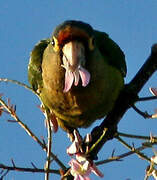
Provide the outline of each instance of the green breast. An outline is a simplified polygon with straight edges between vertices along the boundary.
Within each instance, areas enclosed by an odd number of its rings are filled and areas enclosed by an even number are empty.
[[[71,127],[86,127],[90,125],[94,121],[105,116],[111,110],[118,95],[124,83],[123,78],[120,72],[115,68],[107,64],[102,56],[97,51],[92,54],[88,55],[88,60],[86,66],[91,75],[91,81],[87,87],[82,87],[81,84],[77,87],[73,87],[68,93],[63,93],[64,85],[64,75],[65,71],[61,66],[62,63],[60,59],[60,56],[52,52],[52,48],[48,47],[45,52],[43,59],[42,68],[43,72],[42,77],[43,75],[43,88],[41,94],[41,98],[43,102],[49,109],[55,113],[59,120]]]

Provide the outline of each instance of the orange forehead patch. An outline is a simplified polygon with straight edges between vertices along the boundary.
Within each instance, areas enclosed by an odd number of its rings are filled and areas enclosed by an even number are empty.
[[[89,37],[89,36],[85,31],[75,27],[71,27],[67,26],[64,30],[61,30],[58,34],[57,40],[58,38],[58,43],[59,45],[63,45],[65,42],[70,41],[74,39],[88,39]]]

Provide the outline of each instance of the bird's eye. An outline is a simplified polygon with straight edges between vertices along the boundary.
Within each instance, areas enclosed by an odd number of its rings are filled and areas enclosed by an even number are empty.
[[[55,50],[56,52],[60,50],[60,46],[59,46],[57,38],[54,37],[56,36],[53,36],[51,42],[54,52]]]
[[[51,42],[52,46],[56,45],[55,44],[55,42],[53,38]]]

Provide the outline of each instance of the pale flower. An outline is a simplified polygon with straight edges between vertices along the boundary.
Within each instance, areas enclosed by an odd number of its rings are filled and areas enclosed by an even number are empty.
[[[78,132],[77,132],[75,129],[73,133],[74,135],[74,140],[72,144],[67,148],[67,154],[70,155],[70,156],[75,154],[79,152],[81,144],[82,144],[82,139]]]
[[[145,179],[148,179],[148,177],[153,176],[155,180],[157,180],[157,169],[155,168],[155,164],[157,164],[157,152],[154,150],[155,155],[151,157],[151,162],[149,167],[148,165],[148,168],[146,170],[146,174]]]
[[[153,170],[152,175],[153,176],[155,180],[157,180],[157,170]]]
[[[157,163],[157,155],[155,155],[151,157],[151,162],[155,163],[156,165]]]
[[[150,92],[155,96],[157,96],[157,88],[151,88],[153,87],[149,88]]]
[[[70,171],[73,176],[74,176],[74,180],[90,180],[90,178],[88,177],[90,173],[94,173],[96,175],[100,177],[103,177],[103,175],[98,169],[94,163],[93,161],[89,160],[86,159],[85,154],[82,150],[81,146],[82,144],[82,139],[78,132],[75,129],[74,132],[74,142],[67,148],[67,152],[69,156],[75,155],[76,157],[76,159],[71,159],[69,163],[69,164],[71,167]],[[85,139],[85,142],[90,142],[91,140],[91,135],[88,134]]]
[[[93,162],[90,162],[84,158],[80,157],[79,159],[77,154],[77,159],[71,159],[71,161],[69,163],[70,167],[71,165],[71,169],[70,171],[73,176],[74,176],[74,180],[90,180],[90,178],[88,176],[91,174],[89,173],[94,173],[96,175],[100,177],[103,177],[103,174],[101,173]],[[81,158],[81,161],[78,160]]]

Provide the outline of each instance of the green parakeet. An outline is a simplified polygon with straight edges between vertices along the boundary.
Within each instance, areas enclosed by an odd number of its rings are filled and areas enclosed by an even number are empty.
[[[56,121],[66,132],[71,132],[76,128],[89,126],[96,120],[102,118],[111,111],[120,92],[124,85],[124,78],[126,74],[126,69],[125,56],[117,44],[112,40],[109,37],[106,33],[95,30],[88,24],[80,21],[68,20],[56,27],[51,37],[41,41],[36,45],[31,53],[28,68],[28,76],[31,86],[39,95],[44,105],[50,114],[52,114],[56,117]]]

